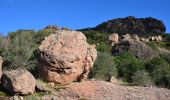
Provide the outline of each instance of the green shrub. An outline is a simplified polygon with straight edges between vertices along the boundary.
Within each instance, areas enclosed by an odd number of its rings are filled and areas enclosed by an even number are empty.
[[[146,68],[150,74],[150,75],[153,79],[156,85],[162,87],[166,87],[170,88],[170,67],[168,63],[169,62],[167,62],[163,59],[159,57],[155,57],[146,64]]]
[[[5,51],[3,55],[3,56],[7,63],[6,62],[5,69],[9,69],[24,68],[28,68],[28,69],[32,67],[33,66],[29,66],[29,60],[31,57],[33,53],[33,52],[37,47],[37,46],[34,41],[34,37],[33,39],[35,32],[33,31],[18,31],[15,33],[11,33],[14,34],[12,37],[11,41],[9,42],[8,46]]]
[[[144,69],[144,63],[139,59],[135,58],[132,54],[128,53],[126,53],[126,52],[116,57],[115,58],[114,60],[117,65],[118,72],[118,76],[124,79],[125,81],[130,82],[132,81],[131,77],[135,74],[134,73],[138,71],[139,69],[139,71]]]
[[[1,57],[2,55],[5,51],[7,47],[9,41],[6,37],[0,36],[0,53]]]
[[[163,38],[164,38],[168,41],[170,41],[170,34],[168,33],[164,34],[163,33]]]
[[[34,70],[36,68],[38,61],[38,47],[43,39],[44,39],[44,37],[48,35],[53,33],[53,31],[49,30],[43,30],[36,32],[32,30],[19,30],[15,32],[11,32],[4,41],[7,41],[5,42],[1,42],[1,45],[5,45],[4,48],[0,48],[1,52],[1,54],[3,57],[5,61],[5,63],[3,65],[4,70],[14,69],[21,68],[27,69],[30,70]],[[2,40],[1,38],[0,40]]]
[[[160,54],[161,58],[162,58],[167,62],[170,64],[170,53],[163,53],[165,54]]]
[[[158,48],[156,42],[152,41],[146,42],[147,45],[151,48],[153,49],[151,50],[155,50],[158,51]]]
[[[149,73],[148,73],[144,70],[139,71],[139,70],[136,72],[135,73],[132,77],[132,84],[135,85],[143,86],[147,86],[151,85],[151,79],[149,75]]]
[[[48,36],[49,35],[54,33],[54,31],[49,29],[44,29],[46,30],[41,30],[37,32],[36,33],[34,37],[35,42],[36,44],[40,44],[43,39],[44,41],[44,37]]]
[[[3,97],[8,95],[4,92],[0,91],[0,97]]]
[[[89,31],[82,31],[86,36],[87,38],[87,42],[91,44],[96,44],[97,46],[97,50],[101,52],[111,52],[112,47],[109,43],[108,39],[109,35],[108,33],[104,33],[92,30],[87,30]]]
[[[98,52],[98,56],[93,68],[94,69],[90,72],[90,76],[88,77],[93,78],[99,79],[106,80],[107,80],[112,76],[117,77],[117,71],[115,63],[113,62],[113,58],[110,54],[103,52]]]
[[[159,46],[161,48],[165,48],[166,50],[170,50],[170,41],[160,41],[162,42],[157,42],[157,46]]]
[[[97,50],[101,52],[108,52],[112,50],[112,46],[109,46],[111,45],[104,43],[106,42],[100,42],[98,46],[97,44]]]

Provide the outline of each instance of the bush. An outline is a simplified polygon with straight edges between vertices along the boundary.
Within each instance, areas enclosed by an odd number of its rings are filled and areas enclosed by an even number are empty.
[[[165,38],[169,43],[170,39],[170,34],[168,33],[164,34],[163,33],[163,38]]]
[[[104,33],[92,30],[88,30],[84,31],[81,31],[86,35],[87,39],[87,42],[91,44],[96,44],[97,46],[97,50],[101,52],[111,52],[112,47],[109,43],[108,39],[109,35],[108,33]]]
[[[146,64],[146,68],[150,74],[150,75],[153,79],[156,85],[162,87],[166,87],[170,88],[170,67],[168,63],[169,62],[167,62],[163,59],[159,57],[156,57],[154,58]]]
[[[13,69],[22,68],[30,70],[34,70],[36,68],[38,61],[38,47],[43,39],[44,39],[44,37],[48,35],[53,33],[53,31],[47,30],[43,30],[36,32],[32,30],[18,30],[18,31],[10,33],[5,40],[7,42],[1,42],[1,45],[5,45],[4,48],[0,48],[1,52],[2,55],[5,61],[4,65],[3,63],[3,68],[6,70]]]
[[[128,82],[132,82],[132,81],[131,77],[133,76],[135,72],[140,71],[144,69],[144,63],[139,59],[135,58],[132,54],[128,53],[124,52],[126,53],[124,53],[119,56],[115,57],[115,58],[114,60],[117,65],[118,72],[118,76],[122,78],[126,81]]]
[[[110,54],[103,52],[98,52],[98,56],[93,68],[94,69],[91,71],[89,76],[90,78],[94,78],[99,79],[106,80],[110,79],[111,76],[116,77],[117,77],[117,71],[115,63],[113,62],[113,58]]]
[[[151,85],[151,79],[149,75],[149,73],[148,73],[144,70],[139,71],[139,69],[132,77],[132,84],[135,85],[143,86],[147,86]]]
[[[97,50],[101,52],[110,52],[112,50],[112,46],[109,46],[111,45],[104,43],[106,42],[100,42],[98,46],[97,45]]]
[[[18,31],[15,33],[11,33],[16,35],[11,35],[13,36],[10,42],[7,47],[5,52],[4,52],[3,56],[7,63],[6,64],[5,69],[11,69],[22,68],[26,68],[30,67],[30,68],[33,66],[29,66],[29,60],[31,57],[33,53],[33,52],[37,47],[37,46],[34,42],[33,37],[35,33],[34,31]]]
[[[9,41],[6,37],[0,36],[0,53],[1,57],[2,55],[5,51],[8,45]]]
[[[152,41],[146,42],[147,45],[151,48],[152,48],[152,50],[158,51],[159,50],[157,45],[156,42]]]
[[[36,33],[34,38],[35,42],[35,43],[39,45],[40,44],[43,39],[44,41],[44,37],[48,36],[49,35],[54,33],[54,30],[46,29],[45,30],[41,30]]]

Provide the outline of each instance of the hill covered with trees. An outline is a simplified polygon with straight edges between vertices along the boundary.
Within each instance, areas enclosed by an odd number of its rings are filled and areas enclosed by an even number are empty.
[[[121,18],[120,18],[109,20],[100,24],[93,28],[87,29],[88,30],[93,30],[102,32],[113,33],[118,33],[119,35],[130,34],[136,34],[142,36],[149,36],[157,34],[161,34],[165,33],[166,29],[166,28],[163,22],[162,21],[151,17],[143,18],[138,18],[131,16],[127,16],[129,17]]]

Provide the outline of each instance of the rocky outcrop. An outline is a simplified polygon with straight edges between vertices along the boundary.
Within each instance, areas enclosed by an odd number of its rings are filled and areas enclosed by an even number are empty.
[[[149,40],[149,38],[140,37],[140,41],[144,42],[148,42]]]
[[[0,79],[1,81],[2,73],[2,66],[3,60],[1,56],[0,57]],[[0,81],[0,83],[1,83],[1,82]]]
[[[139,37],[137,36],[139,35],[133,34],[131,38],[135,40],[140,41]]]
[[[151,41],[162,41],[162,36],[153,36],[148,39]]]
[[[119,18],[111,20],[110,20],[99,25],[94,28],[91,29],[103,32],[114,33],[115,33],[115,32],[119,34],[119,35],[130,34],[136,34],[140,36],[149,36],[153,34],[160,34],[165,33],[166,29],[166,28],[163,22],[160,20],[153,18],[150,17],[146,18],[136,18],[132,16],[128,16],[130,17],[123,18]]]
[[[6,71],[3,73],[2,84],[3,86],[5,90],[6,90],[11,94],[20,94],[22,95],[33,94],[35,90],[36,81],[32,74],[26,70],[19,69],[17,70]]]
[[[121,42],[123,40],[124,41],[131,40],[131,39],[139,41],[141,40],[139,39],[138,35],[134,34],[133,35],[127,34],[121,36]]]
[[[158,36],[157,35],[158,41],[162,41],[162,39],[163,41],[162,36]]]
[[[39,70],[40,77],[50,82],[52,82],[62,84],[69,84],[73,82],[74,81],[80,81],[86,78],[89,72],[92,68],[97,56],[97,52],[94,46],[89,45],[86,41],[86,38],[84,34],[80,32],[76,31],[68,31],[63,30],[59,31],[56,31],[56,33],[48,36],[49,37],[46,37],[44,41],[43,40],[41,44],[39,47],[41,54],[39,62],[39,66],[38,70]]]
[[[115,43],[119,42],[119,35],[116,33],[112,34],[109,36],[109,40],[112,44],[114,42]]]
[[[127,41],[122,41],[117,45],[114,47],[113,48],[112,54],[114,55],[118,55],[124,52],[128,52],[132,53],[135,57],[140,58],[151,58],[157,54],[148,46],[143,42],[135,40],[125,40]]]
[[[122,40],[130,40],[131,39],[131,35],[129,34],[124,34],[126,35],[122,35]]]

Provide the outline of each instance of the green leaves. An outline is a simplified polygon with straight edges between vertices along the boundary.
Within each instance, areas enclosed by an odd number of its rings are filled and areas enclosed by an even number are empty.
[[[105,52],[98,52],[98,57],[94,65],[93,69],[90,74],[90,78],[94,78],[98,79],[107,80],[112,76],[117,77],[117,72],[116,65],[113,61],[113,56],[112,56],[109,54]]]
[[[35,68],[37,66],[38,60],[38,54],[35,52],[38,52],[38,47],[43,39],[48,35],[53,33],[53,31],[47,30],[42,30],[37,32],[32,30],[18,30],[18,31],[10,33],[8,36],[9,37],[5,40],[9,39],[7,40],[9,41],[5,44],[2,45],[6,45],[6,48],[0,50],[3,50],[2,55],[5,60],[4,69],[8,70],[9,69],[13,69],[22,68],[31,70]]]
[[[121,55],[114,58],[114,61],[117,65],[118,72],[119,76],[120,77],[124,78],[125,81],[130,82],[132,81],[131,77],[133,76],[135,72],[139,71],[144,69],[144,63],[140,60],[134,57],[132,54],[128,53],[125,53],[121,54]]]

